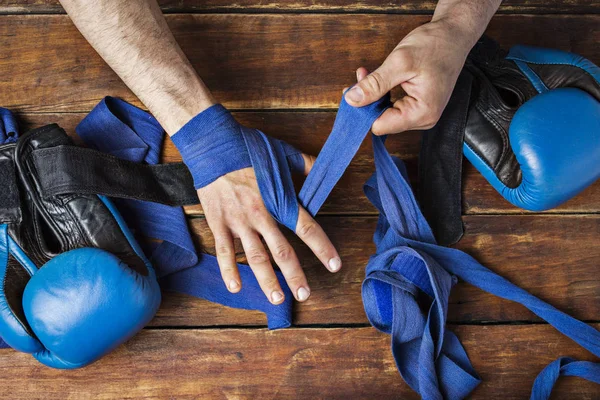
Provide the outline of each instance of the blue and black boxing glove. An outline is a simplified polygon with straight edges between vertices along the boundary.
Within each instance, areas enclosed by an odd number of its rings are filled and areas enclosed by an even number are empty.
[[[473,76],[473,86],[464,137],[464,154],[499,193],[514,205],[532,211],[542,211],[558,206],[576,195],[600,177],[600,68],[581,56],[557,50],[518,45],[506,53],[491,39],[484,37],[474,48],[467,61],[466,68]]]
[[[101,195],[71,193],[45,197],[39,187],[40,174],[45,173],[36,168],[36,161],[41,157],[52,156],[57,169],[61,168],[61,159],[54,154],[56,148],[73,143],[58,125],[50,125],[30,132],[14,143],[0,145],[0,181],[2,188],[0,195],[0,336],[11,348],[31,354],[43,364],[56,368],[78,368],[94,362],[133,336],[153,318],[160,304],[161,294],[154,269],[110,200]]]

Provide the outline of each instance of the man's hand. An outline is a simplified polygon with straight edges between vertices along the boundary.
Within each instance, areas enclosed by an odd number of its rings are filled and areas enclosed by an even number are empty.
[[[493,14],[500,4],[500,0],[440,0],[432,21],[415,29],[405,37],[391,53],[380,67],[370,74],[362,67],[357,70],[358,83],[344,96],[349,105],[357,107],[367,105],[379,99],[395,87],[400,85],[406,95],[395,101],[393,108],[388,109],[372,126],[373,134],[380,135],[398,133],[403,131],[429,129],[436,124],[447,104],[469,51],[483,32]]]
[[[263,238],[275,262],[280,268],[292,292],[298,301],[304,301],[310,296],[310,289],[298,258],[292,247],[282,233],[277,223],[268,212],[261,197],[253,168],[245,168],[225,175],[198,191],[198,195],[203,206],[208,224],[215,237],[216,254],[224,282],[232,293],[241,290],[241,283],[235,259],[234,238],[240,239],[249,264],[267,298],[274,304],[280,304],[285,299],[271,263],[269,255],[261,240]],[[337,272],[341,267],[341,258],[323,230],[303,207],[299,206],[299,214],[296,233],[331,272]],[[305,175],[309,172],[314,162],[314,157],[303,155],[305,163]]]

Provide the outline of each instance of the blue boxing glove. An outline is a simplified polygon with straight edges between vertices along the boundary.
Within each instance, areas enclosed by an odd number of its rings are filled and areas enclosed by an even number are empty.
[[[0,171],[4,192],[0,199],[4,205],[0,209],[0,337],[10,346],[19,351],[30,353],[43,364],[56,368],[78,368],[94,362],[133,336],[151,320],[160,305],[161,293],[154,270],[113,204],[104,196],[73,193],[43,196],[38,183],[42,173],[35,168],[35,154],[48,154],[49,147],[71,144],[70,140],[58,126],[51,125],[31,132],[21,138],[17,143],[0,146]],[[56,167],[60,168],[60,158],[56,158]]]
[[[507,55],[497,48],[494,42],[484,38],[474,49],[467,60],[466,69],[475,77],[465,129],[464,154],[498,192],[514,205],[531,211],[541,211],[555,207],[570,199],[600,177],[600,68],[582,57],[562,51],[524,46],[514,46]]]

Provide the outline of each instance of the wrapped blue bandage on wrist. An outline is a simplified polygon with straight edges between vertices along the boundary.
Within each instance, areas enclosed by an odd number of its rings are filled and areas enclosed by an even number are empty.
[[[252,166],[242,132],[245,128],[236,121],[227,109],[220,104],[216,104],[205,110],[193,118],[187,123],[175,134],[171,138],[189,169],[193,177],[195,188],[199,189],[211,183],[221,176],[234,171]]]
[[[223,106],[219,104],[211,107],[200,113],[171,137],[193,177],[195,189],[199,189],[211,183],[221,176],[243,168],[253,167],[257,181],[266,208],[277,221],[294,231],[298,217],[298,203],[291,175],[292,172],[302,173],[304,169],[304,161],[301,152],[292,146],[280,140],[269,137],[259,130],[245,127],[239,124]]]

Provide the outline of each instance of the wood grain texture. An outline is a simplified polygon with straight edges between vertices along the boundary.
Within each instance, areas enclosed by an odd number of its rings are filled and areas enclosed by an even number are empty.
[[[309,154],[317,154],[329,135],[335,116],[335,112],[238,112],[233,114],[244,125],[254,127],[291,144]],[[362,185],[374,171],[371,141],[367,139],[354,160],[326,202],[321,212],[323,214],[372,214],[376,212],[362,191]],[[492,187],[470,163],[465,160],[463,174],[463,213],[470,214],[524,213],[525,211],[511,205],[499,194]],[[417,190],[417,159],[420,146],[420,132],[408,132],[390,137],[387,141],[387,146],[390,152],[406,161],[412,178],[413,187]],[[57,121],[69,134],[74,135],[75,127],[84,117],[86,113],[42,113],[36,114],[27,113],[18,115],[22,131]],[[564,204],[545,213],[600,213],[600,182],[596,182],[583,192]],[[182,159],[170,140],[166,140],[163,152],[163,162],[178,162]],[[185,208],[190,215],[202,214],[201,205]]]
[[[590,321],[597,320],[600,313],[600,282],[597,277],[600,260],[600,247],[596,244],[600,233],[600,215],[586,216],[469,216],[465,218],[466,234],[458,247],[472,255],[484,265],[558,308],[578,318]],[[311,298],[304,304],[295,304],[294,325],[329,324],[368,324],[363,308],[361,297],[361,285],[369,256],[375,252],[372,237],[376,222],[375,217],[327,217],[317,218],[338,249],[344,264],[342,270],[335,274],[330,274],[298,239],[288,235],[301,261],[311,287]],[[152,326],[193,326],[266,325],[265,316],[259,313],[235,310],[183,295],[175,295],[168,293],[164,297],[162,306]],[[522,306],[496,297],[461,282],[452,290],[448,320],[456,322],[491,321],[502,322],[539,320]],[[190,225],[196,236],[197,247],[214,255],[214,241],[203,218],[195,218]],[[245,262],[241,248],[237,242],[238,262]]]
[[[188,12],[233,11],[247,12],[251,11],[274,12],[296,11],[307,12],[324,12],[328,11],[345,12],[364,12],[409,13],[432,13],[437,2],[433,0],[410,0],[398,2],[387,0],[383,1],[373,0],[314,0],[310,1],[290,0],[239,0],[232,2],[221,0],[158,0],[164,13]],[[500,8],[500,12],[509,13],[592,13],[598,11],[598,3],[594,0],[505,0]],[[65,13],[57,0],[1,0],[0,5],[0,13]]]
[[[40,366],[31,356],[9,350],[0,351],[0,383],[3,397],[14,399],[129,399],[133,398],[154,399],[258,399],[417,399],[415,395],[399,376],[391,355],[389,337],[370,328],[348,329],[329,329],[293,329],[278,331],[228,329],[224,330],[146,330],[108,356],[88,367],[72,371],[60,371]],[[560,356],[567,355],[586,360],[594,360],[583,350],[547,325],[528,326],[472,326],[450,327],[459,336],[483,382],[472,394],[472,399],[527,399],[533,380],[545,365]],[[598,385],[576,378],[561,378],[553,393],[553,399],[598,399]]]
[[[166,17],[184,51],[219,101],[234,109],[336,108],[343,88],[353,83],[355,69],[362,65],[372,70],[380,64],[403,36],[416,27],[428,21],[429,17],[421,15],[343,15],[309,14],[292,15],[230,14],[211,15],[177,14]],[[104,96],[109,94],[135,100],[125,86],[85,41],[65,15],[0,16],[0,68],[3,72],[0,78],[0,103],[5,107],[22,111],[88,111]],[[552,47],[579,53],[597,64],[600,60],[600,15],[537,16],[527,15],[500,15],[492,20],[488,33],[506,47],[518,43]]]

